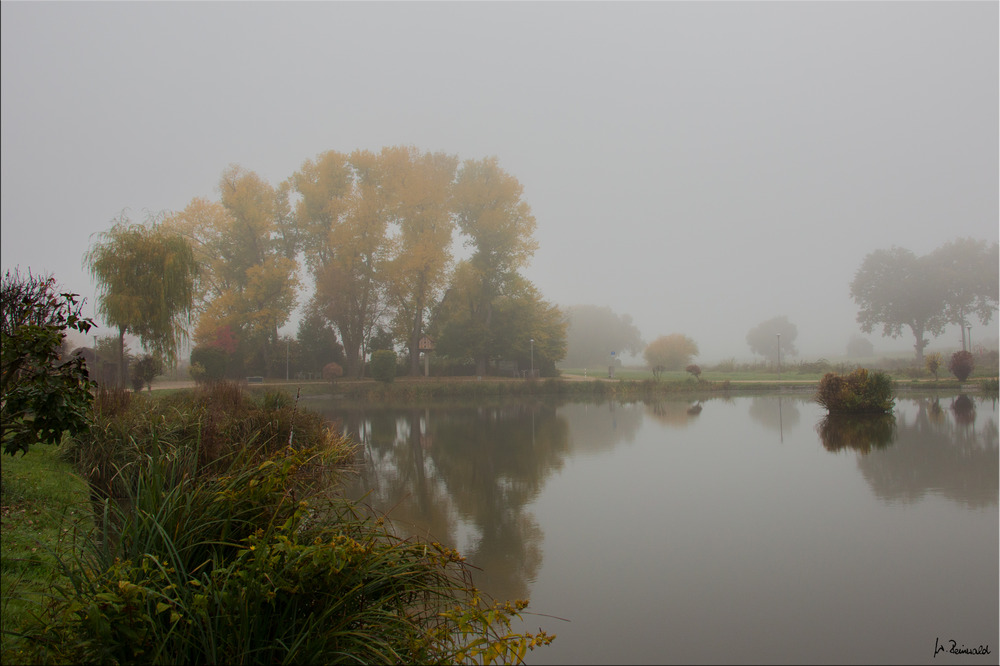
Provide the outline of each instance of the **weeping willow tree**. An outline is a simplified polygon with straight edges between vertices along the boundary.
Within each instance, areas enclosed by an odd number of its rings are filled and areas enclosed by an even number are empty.
[[[176,363],[177,351],[186,336],[193,304],[193,292],[198,266],[191,247],[186,239],[161,227],[158,217],[152,216],[144,223],[133,223],[123,212],[109,231],[98,234],[96,243],[84,254],[84,262],[98,283],[98,312],[108,325],[117,328],[119,336],[119,379],[123,386],[125,381],[124,337],[126,333],[137,336],[146,350],[170,366]]]

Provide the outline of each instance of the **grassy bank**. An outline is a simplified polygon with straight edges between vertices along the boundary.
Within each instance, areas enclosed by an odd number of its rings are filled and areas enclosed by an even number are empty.
[[[27,456],[3,456],[0,471],[0,584],[2,588],[2,625],[5,629],[18,626],[32,613],[41,613],[52,583],[68,583],[57,564],[58,558],[68,558],[83,536],[88,533],[93,525],[86,484],[67,462],[59,459],[57,447],[38,446]],[[4,663],[18,663],[25,645],[19,638],[5,632],[0,640],[0,660]]]

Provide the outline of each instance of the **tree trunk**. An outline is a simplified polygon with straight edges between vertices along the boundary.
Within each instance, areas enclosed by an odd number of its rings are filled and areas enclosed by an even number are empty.
[[[124,350],[124,335],[125,331],[124,327],[119,326],[119,359],[118,388],[125,388],[127,384],[126,370]]]
[[[418,312],[412,326],[409,338],[409,360],[410,376],[418,376],[420,372],[419,365],[419,360],[420,354],[419,343],[422,326],[422,318]]]
[[[911,330],[912,330],[916,341],[914,347],[916,351],[916,360],[918,367],[923,367],[924,361],[923,352],[929,342],[928,340],[924,339],[924,328],[921,326],[911,325]]]

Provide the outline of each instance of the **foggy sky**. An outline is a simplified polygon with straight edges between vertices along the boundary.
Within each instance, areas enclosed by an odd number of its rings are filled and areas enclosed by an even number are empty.
[[[797,326],[802,357],[839,356],[857,327],[848,285],[867,252],[897,244],[922,255],[959,236],[997,241],[1000,197],[998,162],[1000,19],[997,2],[550,2],[64,3],[3,1],[2,11],[2,268],[51,272],[65,288],[85,295],[92,315],[96,289],[81,263],[84,251],[124,208],[138,221],[145,211],[180,210],[196,195],[217,199],[216,183],[226,166],[235,162],[277,184],[319,153],[405,144],[475,160],[491,156],[520,181],[538,224],[539,249],[525,274],[553,303],[606,305],[632,317],[646,341],[674,332],[691,336],[700,346],[699,361],[752,358],[744,337],[759,322],[784,314]],[[869,334],[877,353],[912,349],[912,335],[893,340]],[[960,348],[959,332],[949,329],[929,350]],[[998,339],[996,318],[988,327],[973,326],[973,342]]]

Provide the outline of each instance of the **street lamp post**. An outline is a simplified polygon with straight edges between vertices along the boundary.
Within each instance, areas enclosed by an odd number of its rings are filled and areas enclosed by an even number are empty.
[[[781,373],[780,338],[780,333],[776,334],[777,338],[777,358],[778,378],[780,382]]]
[[[533,345],[534,341],[532,337],[530,340],[530,365],[531,377],[534,378],[533,361]]]
[[[289,347],[290,341],[286,338],[286,382],[289,378]]]

